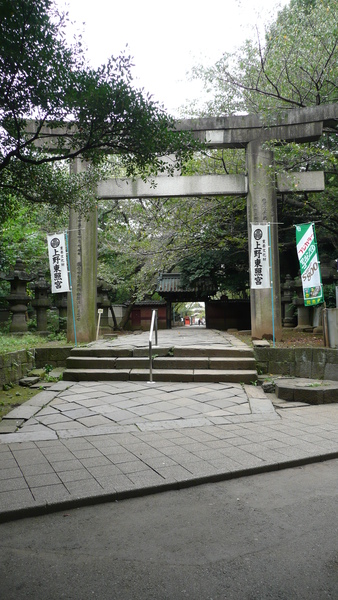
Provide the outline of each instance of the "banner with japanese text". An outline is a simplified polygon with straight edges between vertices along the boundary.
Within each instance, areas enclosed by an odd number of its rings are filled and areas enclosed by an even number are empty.
[[[252,223],[251,224],[251,289],[262,289],[271,287],[270,267],[269,260],[269,248],[268,225],[256,225]]]
[[[324,301],[323,288],[321,278],[320,265],[318,257],[318,251],[314,223],[301,224],[296,226],[296,235],[297,251],[300,267],[303,290],[304,304],[306,306],[316,305]]]
[[[69,281],[67,265],[66,245],[65,240],[65,233],[60,233],[62,234],[47,235],[48,248],[51,277],[51,289],[52,293],[69,292]]]

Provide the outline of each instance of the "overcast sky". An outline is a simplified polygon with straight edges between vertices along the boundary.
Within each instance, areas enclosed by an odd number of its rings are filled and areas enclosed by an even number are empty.
[[[290,0],[211,0],[198,3],[194,0],[169,0],[165,2],[158,0],[95,0],[89,2],[83,0],[57,0],[58,5],[63,8],[67,5],[70,18],[74,22],[73,31],[82,31],[84,43],[88,49],[87,57],[94,68],[103,63],[112,55],[118,55],[128,43],[128,51],[134,58],[133,74],[135,87],[142,87],[153,95],[154,99],[164,104],[166,109],[174,116],[178,116],[177,108],[199,96],[201,89],[200,84],[188,82],[187,73],[195,64],[213,64],[226,51],[232,51],[248,37],[253,35],[252,29],[256,24],[261,28],[263,23],[276,16],[278,8],[288,4]]]

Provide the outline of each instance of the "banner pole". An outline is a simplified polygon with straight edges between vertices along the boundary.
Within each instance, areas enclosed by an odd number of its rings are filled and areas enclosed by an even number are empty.
[[[324,295],[324,290],[322,280],[321,270],[321,266],[320,262],[319,257],[318,245],[316,235],[315,225],[313,223],[313,230],[315,245],[317,250],[318,264],[318,271],[321,284],[322,301],[324,304],[324,308],[326,308],[326,305]]]
[[[271,293],[272,311],[272,319],[273,341],[273,347],[275,347],[275,328],[274,307],[274,291],[273,284],[272,263],[272,254],[271,233],[271,224],[269,221],[268,225],[269,245],[270,268]]]
[[[67,254],[68,269],[69,275],[69,282],[71,298],[72,312],[73,321],[74,333],[74,341],[76,347],[77,345],[76,327],[75,316],[74,303],[73,298],[73,294],[71,278],[71,271],[70,267],[69,250],[68,239],[68,235],[67,231],[65,231],[65,235]]]

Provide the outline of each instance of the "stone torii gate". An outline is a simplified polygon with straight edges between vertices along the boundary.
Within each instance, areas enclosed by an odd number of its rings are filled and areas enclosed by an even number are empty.
[[[243,196],[247,196],[248,239],[250,240],[250,223],[270,223],[272,264],[273,298],[270,289],[250,290],[252,337],[257,339],[274,334],[276,340],[280,339],[282,326],[278,241],[277,211],[276,192],[322,191],[324,187],[324,174],[320,172],[287,173],[277,176],[277,182],[271,176],[271,166],[274,160],[273,152],[263,146],[268,141],[301,143],[319,140],[325,128],[336,128],[338,119],[338,104],[287,111],[267,123],[261,115],[251,115],[183,120],[176,123],[176,129],[189,131],[210,148],[245,148],[247,175],[224,175],[159,177],[155,178],[155,187],[141,180],[111,179],[100,182],[97,191],[98,199],[115,199],[163,197]],[[91,342],[96,336],[96,237],[97,223],[95,214],[88,220],[72,212],[70,220],[70,256],[77,338],[81,342]],[[68,307],[68,339],[74,339],[72,310]],[[76,158],[74,169],[84,168],[80,160]]]

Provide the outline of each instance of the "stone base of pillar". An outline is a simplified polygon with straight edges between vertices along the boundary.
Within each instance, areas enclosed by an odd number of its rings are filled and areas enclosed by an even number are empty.
[[[253,340],[258,340],[262,339],[280,341],[282,338],[282,329],[280,315],[280,311],[275,312],[272,310],[271,289],[266,289],[264,290],[251,290],[250,296],[251,318],[251,336]]]
[[[18,305],[14,307],[11,307],[12,317],[12,321],[10,327],[10,334],[17,334],[24,333],[28,332],[28,326],[26,318],[26,311],[27,309],[25,305]]]
[[[300,306],[298,304],[297,314],[298,320],[297,325],[295,329],[299,331],[309,332],[313,332],[313,327],[310,321],[311,317],[310,307]]]

